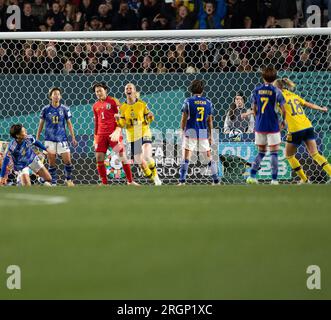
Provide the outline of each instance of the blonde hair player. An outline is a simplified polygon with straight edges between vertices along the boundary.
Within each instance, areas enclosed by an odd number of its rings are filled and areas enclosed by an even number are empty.
[[[330,183],[331,171],[331,166],[325,157],[318,152],[314,131],[312,124],[306,115],[303,108],[306,107],[315,110],[325,112],[329,111],[327,107],[321,107],[315,104],[306,101],[298,95],[292,92],[296,84],[287,78],[283,78],[275,80],[274,85],[281,90],[286,101],[285,106],[286,116],[286,120],[288,128],[288,133],[286,139],[286,147],[285,151],[286,157],[291,167],[301,179],[301,183],[308,183],[309,181],[299,162],[295,156],[298,147],[304,142],[309,153],[314,160],[322,167],[329,177],[328,183]]]
[[[134,84],[128,83],[125,87],[126,102],[121,105],[119,114],[116,116],[118,125],[126,130],[127,141],[131,144],[131,153],[134,157],[134,161],[140,165],[145,177],[149,178],[156,185],[161,185],[162,183],[158,176],[156,165],[155,161],[152,156],[152,136],[150,128],[150,124],[154,119],[154,115],[149,109],[147,103],[141,100]],[[117,138],[117,134],[116,131],[110,138],[116,140]]]

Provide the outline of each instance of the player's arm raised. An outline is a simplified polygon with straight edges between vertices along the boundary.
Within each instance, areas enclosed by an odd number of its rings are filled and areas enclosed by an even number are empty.
[[[302,105],[304,106],[314,110],[316,110],[324,112],[328,112],[328,108],[326,107],[322,107],[312,103],[305,101],[306,102]]]

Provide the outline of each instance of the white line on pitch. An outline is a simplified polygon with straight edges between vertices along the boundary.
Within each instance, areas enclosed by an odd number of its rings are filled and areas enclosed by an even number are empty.
[[[21,204],[22,205],[26,204],[29,205],[55,205],[64,203],[68,202],[68,198],[67,197],[59,196],[47,196],[39,194],[24,194],[10,193],[6,193],[3,198],[7,200],[6,202],[12,200],[24,201],[24,203],[17,203],[17,205]],[[4,203],[1,205],[5,205]]]

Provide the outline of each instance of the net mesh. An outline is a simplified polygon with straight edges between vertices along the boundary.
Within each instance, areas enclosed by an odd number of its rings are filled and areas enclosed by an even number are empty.
[[[177,182],[181,155],[181,142],[179,128],[183,100],[189,96],[189,85],[193,79],[202,79],[205,83],[205,94],[214,104],[214,122],[213,157],[217,162],[222,183],[244,183],[251,163],[257,152],[254,143],[254,118],[241,119],[241,114],[249,109],[251,92],[261,81],[260,72],[262,67],[270,64],[276,67],[281,77],[286,76],[297,84],[296,93],[309,101],[322,106],[331,106],[331,53],[330,36],[316,36],[211,38],[192,39],[178,38],[149,39],[31,40],[0,40],[0,96],[1,100],[0,119],[0,141],[9,141],[9,128],[13,123],[22,122],[30,134],[36,135],[41,108],[49,103],[47,95],[50,87],[57,86],[63,90],[63,103],[70,107],[72,119],[78,142],[78,148],[71,147],[74,167],[73,177],[76,183],[85,184],[98,183],[93,144],[93,119],[92,106],[96,99],[91,88],[96,81],[105,81],[109,86],[111,95],[124,102],[124,86],[129,82],[134,82],[141,94],[141,98],[148,103],[156,118],[152,125],[154,136],[153,150],[160,177],[165,184]],[[331,114],[310,110],[305,112],[314,125],[319,149],[330,160],[331,126]],[[327,178],[310,157],[302,145],[297,156],[311,180],[317,183],[325,182]],[[188,182],[197,184],[210,183],[210,176],[206,166],[197,159],[189,169]],[[116,155],[109,149],[106,162],[109,176],[114,183],[124,183],[124,174]],[[284,154],[284,143],[281,144],[279,180],[289,183],[297,182],[297,177],[291,171]],[[271,178],[270,158],[266,157],[262,163],[258,178],[266,180]],[[243,108],[235,108],[230,120],[229,114],[238,91],[246,99]],[[146,183],[137,166],[133,164],[136,179]]]

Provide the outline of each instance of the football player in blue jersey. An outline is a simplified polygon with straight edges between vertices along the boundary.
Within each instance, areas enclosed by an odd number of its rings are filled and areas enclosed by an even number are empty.
[[[213,107],[211,101],[202,96],[204,89],[204,83],[200,80],[194,80],[191,84],[191,89],[192,97],[185,99],[182,109],[181,128],[183,135],[183,159],[180,168],[179,186],[185,184],[188,170],[189,162],[194,151],[199,151],[200,155],[203,155],[204,159],[208,161],[208,166],[211,170],[213,182],[215,184],[219,184],[218,172],[216,163],[212,160],[211,151],[213,120]]]
[[[62,96],[61,95],[61,88],[55,87],[49,91],[49,96],[51,103],[43,108],[41,113],[39,125],[36,137],[38,141],[39,139],[45,123],[45,145],[48,149],[48,153],[49,171],[52,177],[52,185],[56,185],[57,179],[56,156],[60,155],[64,163],[64,168],[66,180],[66,184],[71,187],[75,185],[72,180],[72,166],[70,150],[66,130],[66,124],[68,128],[72,139],[72,145],[76,148],[77,144],[71,120],[71,113],[68,107],[61,103]]]
[[[13,139],[9,144],[3,160],[0,176],[0,184],[2,185],[6,184],[8,171],[7,173],[8,164],[12,161],[14,169],[22,179],[22,185],[27,186],[31,186],[30,175],[26,173],[28,167],[35,173],[39,176],[44,179],[45,182],[44,185],[49,186],[51,185],[51,176],[40,160],[38,156],[33,150],[32,146],[36,146],[45,152],[47,152],[47,148],[40,142],[33,137],[34,136],[27,135],[26,129],[20,124],[16,124],[11,126],[10,130],[10,134]]]
[[[272,179],[271,184],[276,185],[278,184],[278,153],[281,140],[280,130],[285,127],[285,111],[284,106],[286,102],[284,97],[281,91],[272,84],[277,78],[277,71],[271,66],[265,68],[262,72],[262,76],[264,83],[255,88],[252,95],[252,102],[253,112],[255,115],[255,143],[258,148],[258,154],[253,163],[251,168],[250,175],[247,179],[247,183],[252,184],[257,184],[258,182],[256,176],[268,147],[271,155],[271,161]],[[279,122],[278,111],[281,110],[282,120],[280,124]]]

